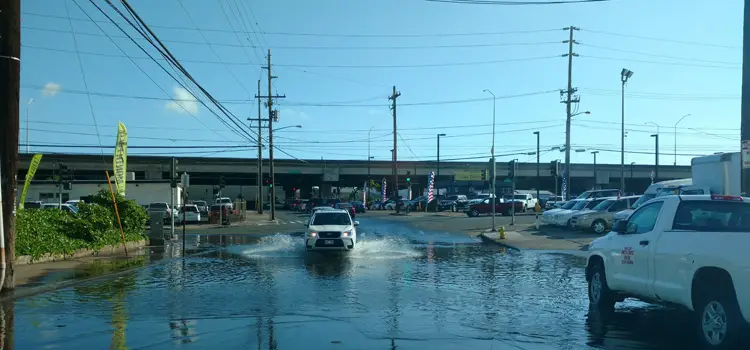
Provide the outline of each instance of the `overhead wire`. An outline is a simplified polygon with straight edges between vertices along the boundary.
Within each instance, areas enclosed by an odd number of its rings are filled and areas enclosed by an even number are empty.
[[[133,39],[119,24],[115,23],[111,17],[92,0],[88,0],[98,11],[112,22],[121,32],[125,33],[138,48],[148,56],[169,76],[180,86],[187,91],[191,91],[180,80],[165,68],[165,67],[158,63],[150,53]],[[164,89],[139,65],[129,56],[125,53],[124,49],[111,38],[108,39],[127,57],[130,59],[131,63],[135,66],[156,86],[166,95],[169,96],[169,93]],[[192,113],[185,108],[182,103],[175,103],[179,107],[208,130],[226,139],[226,136],[221,135],[215,130],[211,128],[200,120]],[[200,99],[196,97],[196,101],[201,103],[205,107],[221,121],[221,117],[212,110]],[[87,12],[78,4],[76,0],[73,0],[74,2],[84,14],[93,20]],[[98,24],[97,22],[94,22],[103,33],[107,33]],[[233,129],[225,124],[231,131]],[[243,136],[234,130],[239,136]],[[171,98],[167,100],[175,100]],[[195,97],[195,94],[190,93]]]
[[[88,105],[94,125],[96,132],[97,138],[100,145],[102,144],[101,140],[101,136],[99,134],[99,129],[94,110],[93,105],[90,94],[86,93]],[[84,90],[88,92],[88,84],[85,71],[82,60],[80,54],[77,54],[77,58],[78,64],[82,78]],[[71,29],[75,51],[78,52],[78,43],[72,21],[68,21]],[[68,18],[70,18],[70,15],[67,0],[63,0],[65,11]],[[106,162],[104,155],[103,150],[99,150],[101,151],[102,161]]]
[[[245,128],[238,123],[238,118],[230,111],[214,98],[206,89],[202,87],[188,71],[181,65],[177,59],[166,46],[162,43],[158,37],[140,17],[126,0],[120,0],[130,14],[136,18],[138,23],[143,26],[150,36],[149,39],[153,38],[158,45],[149,40],[153,47],[163,56],[169,60],[171,64],[181,72],[213,103],[227,118],[230,122],[243,132],[238,132],[245,135],[252,143],[257,141],[253,136],[249,134]],[[119,9],[112,4],[110,0],[106,0],[109,5],[123,18],[135,28],[135,27],[124,15]],[[223,118],[219,118],[221,122],[228,126]]]

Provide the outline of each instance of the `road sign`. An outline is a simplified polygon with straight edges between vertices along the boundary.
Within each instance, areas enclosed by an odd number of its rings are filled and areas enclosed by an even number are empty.
[[[454,180],[457,181],[482,181],[482,171],[466,171],[464,172],[456,172],[454,176]]]

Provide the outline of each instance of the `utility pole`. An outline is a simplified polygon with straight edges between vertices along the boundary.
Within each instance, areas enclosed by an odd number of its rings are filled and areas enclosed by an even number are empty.
[[[15,208],[17,188],[19,129],[20,125],[19,108],[20,64],[20,0],[9,0],[0,2],[0,82],[1,86],[0,91],[0,136],[0,167],[2,171],[0,182],[2,189],[2,209],[5,250],[3,266],[7,266],[3,288],[15,288],[14,264],[15,260]]]
[[[744,6],[743,45],[742,85],[741,114],[741,152],[744,152],[746,148],[750,148],[750,0],[744,0]],[[741,194],[746,197],[750,191],[750,168],[743,163],[741,173]]]
[[[258,82],[258,91],[257,95],[258,109],[258,125],[257,138],[258,136],[257,144],[258,148],[257,181],[257,198],[256,202],[258,206],[257,210],[258,214],[263,214],[263,197],[262,192],[263,188],[262,179],[262,127],[261,96],[260,98],[261,90],[261,81],[259,78]]]
[[[593,164],[594,184],[592,188],[592,189],[596,189],[597,187],[597,153],[598,155],[599,151],[592,151],[591,154],[593,154]]]
[[[393,118],[393,139],[392,162],[394,181],[394,201],[398,196],[398,173],[397,150],[397,117],[396,108],[397,104],[396,102],[397,98],[401,95],[399,91],[398,93],[394,85],[392,94],[388,99],[393,101],[391,106]],[[400,210],[400,207],[397,203],[396,208],[397,214]]]
[[[170,185],[171,189],[170,202],[170,213],[169,211],[170,219],[170,224],[172,237],[173,239],[175,234],[174,221],[174,214],[176,209],[174,201],[175,197],[175,190],[177,186],[177,180],[176,173],[177,161],[175,157],[172,157],[170,171]]]
[[[533,133],[536,135],[537,147],[536,155],[537,160],[536,169],[536,193],[537,203],[539,203],[540,193],[541,182],[540,173],[540,133],[541,132],[537,131]]]
[[[566,126],[565,159],[565,169],[564,173],[566,186],[564,197],[566,200],[570,198],[570,190],[571,186],[570,179],[570,137],[572,113],[572,104],[580,102],[580,98],[573,94],[578,90],[573,88],[572,83],[572,65],[573,57],[579,55],[573,52],[573,45],[578,43],[573,38],[574,31],[579,30],[579,28],[572,26],[563,29],[569,31],[569,40],[563,42],[569,44],[569,49],[568,54],[564,55],[568,57],[568,77],[567,90],[563,92],[567,95],[566,100],[562,102],[566,104]]]
[[[274,148],[273,143],[273,122],[278,121],[278,111],[273,110],[273,98],[286,98],[285,94],[281,96],[272,94],[272,79],[279,78],[272,75],[271,54],[270,48],[268,49],[267,58],[267,66],[262,68],[268,71],[268,96],[256,96],[256,98],[268,98],[266,103],[268,110],[269,154],[270,194],[270,204],[271,215],[270,220],[275,220],[275,206],[276,202],[275,191],[275,178],[273,152]],[[260,140],[261,136],[259,133],[258,137]],[[260,122],[260,116],[259,118],[259,124]]]

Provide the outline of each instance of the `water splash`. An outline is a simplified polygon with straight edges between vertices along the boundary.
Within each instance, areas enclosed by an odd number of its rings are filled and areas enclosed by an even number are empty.
[[[286,234],[276,234],[274,235],[262,237],[257,244],[249,245],[228,246],[227,252],[238,255],[254,258],[300,258],[305,251],[302,238],[293,236]]]
[[[308,254],[324,254],[337,252],[309,252],[304,249],[303,238],[283,234],[262,237],[257,244],[231,246],[227,247],[227,252],[250,258],[301,258]],[[353,259],[367,259],[376,260],[391,259],[414,258],[419,257],[423,254],[406,239],[398,237],[379,237],[366,239],[360,236],[355,249],[347,252],[340,252]]]

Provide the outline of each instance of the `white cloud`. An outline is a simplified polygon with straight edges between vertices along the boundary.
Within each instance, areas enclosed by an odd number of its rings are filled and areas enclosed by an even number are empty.
[[[306,112],[302,111],[298,111],[294,109],[287,108],[280,110],[280,118],[284,118],[285,117],[291,119],[307,119],[310,117],[309,116]]]
[[[50,83],[45,84],[42,90],[42,95],[47,97],[51,97],[54,96],[59,93],[61,87],[59,84],[52,82],[48,82]]]
[[[198,114],[198,103],[196,99],[190,92],[183,88],[179,87],[174,87],[174,100],[167,102],[166,108],[180,113]]]

